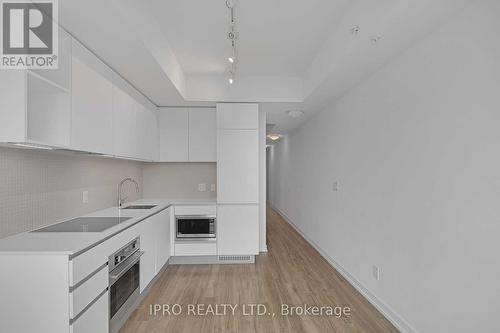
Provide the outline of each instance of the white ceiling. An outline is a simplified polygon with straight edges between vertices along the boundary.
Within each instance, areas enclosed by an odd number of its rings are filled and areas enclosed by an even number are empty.
[[[280,133],[291,131],[328,103],[333,101],[389,61],[396,55],[411,46],[447,20],[466,4],[475,0],[237,0],[235,11],[239,33],[237,80],[232,86],[227,83],[227,58],[230,53],[230,43],[226,38],[229,22],[229,13],[224,0],[65,0],[60,2],[60,20],[62,25],[134,85],[157,106],[213,105],[219,101],[261,102],[261,108],[268,112],[268,123],[276,124],[273,131]],[[291,119],[284,112],[291,109],[302,109],[307,113],[299,119]],[[352,35],[351,28],[358,25],[361,32]],[[370,40],[375,36],[383,37],[376,44]]]
[[[313,0],[301,1],[279,0],[240,0],[236,2],[235,13],[237,29],[241,34],[238,41],[239,59],[238,72],[242,75],[260,76],[264,75],[293,76],[302,75],[312,61],[322,43],[334,27],[350,0]],[[230,43],[226,38],[229,24],[229,12],[224,0],[201,0],[197,1],[175,0],[146,0],[154,14],[186,74],[193,75],[220,74],[227,70],[227,57],[231,54]]]

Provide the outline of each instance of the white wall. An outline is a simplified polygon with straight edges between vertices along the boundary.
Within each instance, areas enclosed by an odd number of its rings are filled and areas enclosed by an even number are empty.
[[[142,173],[144,186],[143,193],[145,198],[211,198],[216,199],[216,192],[210,191],[211,184],[216,184],[216,163],[197,163],[187,162],[185,163],[144,163]],[[206,191],[202,192],[198,191],[198,184],[202,183],[206,184]]]
[[[500,309],[500,123],[500,1],[484,0],[472,5],[432,34],[405,52],[332,105],[327,107],[293,133],[275,145],[269,153],[270,201],[330,257],[406,323],[406,329],[421,332],[500,332],[500,324],[497,317]],[[381,278],[378,282],[371,276],[374,263],[381,268]],[[331,191],[333,181],[340,181],[340,192]]]

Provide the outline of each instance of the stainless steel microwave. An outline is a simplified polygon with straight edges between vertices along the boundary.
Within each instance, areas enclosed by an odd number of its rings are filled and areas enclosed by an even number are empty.
[[[200,215],[184,216],[176,216],[176,239],[216,239],[216,217],[211,215]]]

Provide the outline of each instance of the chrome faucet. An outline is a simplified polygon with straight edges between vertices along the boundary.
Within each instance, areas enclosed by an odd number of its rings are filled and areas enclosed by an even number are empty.
[[[119,183],[118,188],[118,207],[121,208],[122,206],[122,205],[127,198],[128,197],[122,198],[122,187],[125,182],[129,181],[135,184],[137,194],[138,192],[139,194],[139,187],[138,182],[131,178],[125,178]]]

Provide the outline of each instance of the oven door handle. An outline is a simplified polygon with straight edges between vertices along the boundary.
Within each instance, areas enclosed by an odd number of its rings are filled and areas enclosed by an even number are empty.
[[[109,285],[111,286],[112,285],[123,275],[140,260],[140,258],[144,253],[143,251],[139,251],[134,254],[128,258],[120,265],[117,268],[122,268],[117,272],[116,273],[116,267],[114,270],[110,272],[109,281]],[[124,265],[123,269],[121,266]]]

